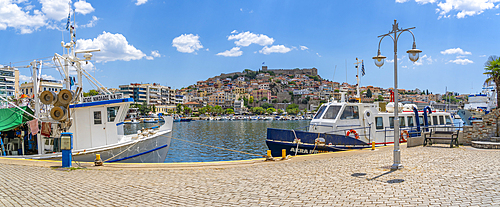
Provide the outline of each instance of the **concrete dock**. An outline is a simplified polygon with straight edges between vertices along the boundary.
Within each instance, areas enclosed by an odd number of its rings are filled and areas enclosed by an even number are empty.
[[[233,162],[166,164],[106,164],[102,167],[94,167],[87,163],[81,164],[84,169],[66,170],[53,168],[49,166],[60,166],[60,162],[47,162],[0,158],[0,206],[500,206],[500,150],[480,150],[470,147],[450,148],[446,145],[407,148],[402,144],[402,162],[404,169],[396,171],[388,170],[392,163],[392,146],[379,148],[375,151],[363,150],[295,157],[286,161],[264,162],[260,160]]]

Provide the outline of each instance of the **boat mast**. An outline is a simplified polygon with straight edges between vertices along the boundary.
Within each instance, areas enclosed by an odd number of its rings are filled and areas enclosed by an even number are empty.
[[[357,98],[359,103],[361,103],[360,87],[359,71],[359,64],[360,64],[364,61],[362,60],[358,60],[358,58],[356,58],[356,60],[357,62],[353,64],[356,64],[357,72],[356,78],[357,80]]]

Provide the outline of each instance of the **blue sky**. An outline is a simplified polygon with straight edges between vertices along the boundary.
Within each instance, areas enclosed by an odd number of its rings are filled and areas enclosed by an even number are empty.
[[[444,93],[445,89],[462,93],[479,92],[485,79],[484,65],[489,55],[499,55],[498,43],[500,12],[500,0],[414,0],[290,1],[161,1],[147,0],[105,1],[74,1],[70,3],[76,14],[77,49],[102,49],[86,67],[105,87],[118,88],[118,85],[133,83],[158,83],[176,88],[184,87],[216,75],[249,69],[256,70],[264,64],[272,69],[305,68],[316,67],[321,77],[339,82],[355,83],[355,67],[356,57],[365,61],[366,75],[361,78],[361,86],[371,85],[388,88],[393,86],[393,43],[390,38],[385,38],[381,45],[381,53],[388,58],[385,65],[378,69],[371,58],[376,55],[380,36],[390,31],[395,18],[401,28],[416,27],[413,31],[418,49],[422,50],[419,61],[413,64],[405,52],[413,46],[411,33],[403,33],[398,41],[399,77],[399,88],[428,90],[435,93]],[[50,58],[56,53],[62,54],[61,40],[68,41],[69,35],[65,28],[69,8],[67,0],[0,0],[0,64],[20,67],[28,64],[29,60],[40,59],[47,63],[42,72],[45,78],[62,79],[58,71],[50,65]],[[19,68],[23,81],[30,75],[29,69]],[[86,80],[83,85],[90,86]]]

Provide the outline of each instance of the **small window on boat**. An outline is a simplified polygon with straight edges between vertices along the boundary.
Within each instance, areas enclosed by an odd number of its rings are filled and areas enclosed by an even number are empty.
[[[449,116],[445,116],[446,122],[446,124],[452,124],[451,119]]]
[[[400,127],[402,128],[406,127],[405,120],[405,118],[403,117],[399,117],[400,123]]]
[[[423,116],[419,116],[419,122],[421,126],[424,126],[425,124],[423,118]]]
[[[314,118],[315,119],[319,119],[321,117],[327,106],[325,104],[323,107],[322,105],[316,114]]]
[[[383,117],[375,117],[376,127],[376,129],[383,129],[384,125],[383,127]]]
[[[427,116],[427,121],[429,126],[432,125],[431,122],[431,117],[429,116]]]
[[[444,125],[445,124],[444,120],[444,116],[440,115],[442,116],[439,116],[439,121],[440,125]]]
[[[107,110],[108,122],[114,122],[114,121],[116,117],[118,112],[119,106],[114,106],[116,107],[107,107]]]
[[[438,122],[438,117],[436,116],[432,116],[432,119],[433,125],[439,125]]]
[[[358,106],[346,106],[341,117],[341,119],[359,119],[359,117]]]
[[[408,127],[413,127],[414,125],[414,120],[412,116],[409,116],[407,117]]]
[[[394,117],[389,117],[389,120],[390,128],[394,128]]]
[[[330,106],[326,112],[323,118],[324,119],[336,119],[337,116],[341,108],[341,106]]]
[[[94,111],[94,124],[102,124],[101,113],[101,111]]]

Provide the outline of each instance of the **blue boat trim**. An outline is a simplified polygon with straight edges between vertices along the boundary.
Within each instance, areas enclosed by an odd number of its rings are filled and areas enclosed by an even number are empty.
[[[111,104],[125,102],[133,102],[133,98],[125,98],[121,99],[116,99],[103,101],[99,101],[86,103],[82,103],[78,104],[70,105],[70,108],[75,108],[86,107],[95,106]]]
[[[104,161],[109,163],[113,162],[117,162],[132,158],[143,155],[148,153],[153,152],[157,150],[161,149],[168,146],[168,144],[164,145],[153,149],[151,150],[150,150],[140,153],[130,156],[118,159],[108,161]]]
[[[118,126],[125,124],[124,123],[124,122],[120,122],[115,125]]]

